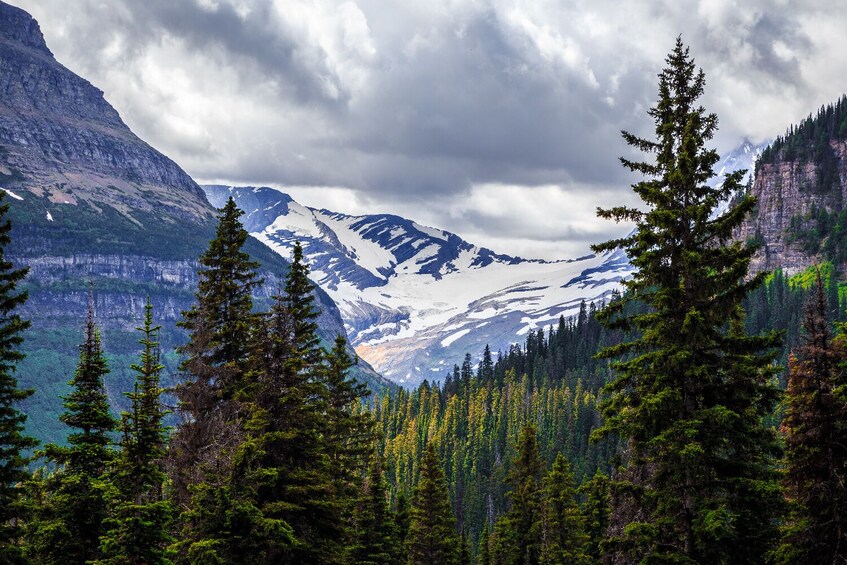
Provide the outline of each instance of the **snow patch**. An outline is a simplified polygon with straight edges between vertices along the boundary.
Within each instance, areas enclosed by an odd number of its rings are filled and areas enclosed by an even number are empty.
[[[457,340],[461,338],[470,333],[471,329],[463,329],[445,338],[441,342],[441,346],[445,348],[448,347]]]
[[[11,190],[4,188],[1,189],[4,191],[10,196],[15,199],[20,201],[24,200],[23,198]]]

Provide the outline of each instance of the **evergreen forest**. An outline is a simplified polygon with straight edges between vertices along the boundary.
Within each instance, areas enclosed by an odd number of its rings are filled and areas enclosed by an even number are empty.
[[[65,442],[40,446],[26,434],[26,417],[16,405],[33,393],[19,388],[15,371],[28,322],[17,313],[28,297],[21,287],[27,272],[5,258],[11,222],[0,225],[0,563],[130,565],[148,564],[531,565],[662,563],[847,563],[847,305],[836,262],[821,264],[797,275],[749,272],[756,243],[736,241],[734,232],[757,203],[746,194],[741,170],[710,186],[718,154],[708,147],[718,120],[699,105],[706,78],[679,39],[659,77],[657,104],[648,111],[656,135],[646,138],[624,132],[624,139],[644,160],[620,159],[623,166],[644,178],[632,186],[643,206],[597,209],[601,217],[637,226],[628,236],[594,245],[595,252],[623,249],[637,271],[606,302],[581,304],[577,315],[533,331],[507,351],[470,352],[438,380],[376,396],[349,373],[356,362],[342,336],[329,344],[317,336],[318,311],[302,249],[296,245],[288,272],[265,312],[253,301],[259,266],[244,249],[249,237],[232,198],[219,212],[216,234],[201,259],[194,306],[181,314],[188,340],[175,351],[162,351],[156,312],[149,301],[137,328],[138,352],[125,413],[113,413],[106,386],[111,375],[90,288],[88,317],[80,322],[79,359],[59,421],[70,431]],[[162,383],[164,354],[180,358],[178,385],[165,389]],[[825,121],[843,137],[843,99]],[[794,134],[778,140],[763,160],[793,148]],[[804,123],[795,135],[818,136]]]

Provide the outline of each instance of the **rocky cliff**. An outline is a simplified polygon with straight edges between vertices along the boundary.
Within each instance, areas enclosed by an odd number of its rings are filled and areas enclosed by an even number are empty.
[[[794,274],[826,259],[844,267],[847,260],[847,140],[847,104],[843,99],[836,104],[822,108],[815,117],[811,116],[795,127],[765,150],[756,168],[756,173],[749,192],[759,200],[756,209],[738,232],[739,239],[756,241],[762,245],[751,265],[752,271],[771,270],[780,268],[788,274]]]
[[[36,388],[36,394],[24,404],[30,431],[42,440],[61,441],[67,431],[56,420],[75,364],[87,302],[87,284],[93,283],[97,315],[113,371],[107,382],[113,407],[120,410],[132,378],[128,367],[139,349],[134,328],[139,324],[146,296],[153,300],[157,322],[163,323],[162,341],[168,375],[176,375],[178,361],[171,349],[186,338],[175,324],[181,313],[192,305],[198,259],[214,233],[215,210],[196,183],[180,167],[133,134],[97,88],[59,64],[49,51],[36,21],[24,11],[0,2],[0,185],[13,223],[13,242],[9,250],[14,262],[31,267],[25,284],[31,296],[22,313],[34,323],[23,346],[27,357],[18,370],[21,385]],[[246,248],[261,264],[266,285],[257,298],[261,306],[288,268],[286,260],[252,238]],[[345,331],[337,308],[325,292],[315,291],[321,308],[320,333],[326,341]],[[386,383],[363,362],[357,375],[381,389]]]

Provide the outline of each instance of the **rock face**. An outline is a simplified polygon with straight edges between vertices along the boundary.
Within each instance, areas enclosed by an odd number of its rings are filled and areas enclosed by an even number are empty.
[[[783,154],[777,155],[773,162],[760,165],[757,170],[750,193],[758,199],[758,205],[753,214],[740,229],[738,235],[742,240],[755,239],[763,245],[751,263],[751,270],[755,272],[780,268],[790,276],[826,259],[825,255],[796,236],[799,231],[816,229],[819,214],[837,215],[842,211],[847,197],[847,140],[831,140],[829,144],[836,159],[836,169],[840,180],[834,190],[817,191],[819,170],[817,163],[803,159],[786,159]]]
[[[125,404],[122,392],[130,388],[133,377],[128,367],[139,351],[136,332],[147,296],[151,297],[157,322],[162,324],[163,362],[170,377],[177,375],[179,360],[171,351],[186,338],[176,326],[182,311],[192,306],[198,260],[214,233],[216,211],[197,184],[179,166],[134,135],[104,98],[102,92],[58,63],[46,45],[37,22],[24,11],[0,2],[0,184],[13,226],[13,239],[8,251],[15,263],[31,267],[25,285],[31,295],[22,313],[33,322],[23,347],[27,357],[17,370],[22,386],[35,388],[37,393],[23,404],[30,432],[45,441],[62,441],[68,431],[56,420],[76,362],[87,303],[89,281],[93,285],[96,310],[112,372],[106,384],[116,412]],[[260,264],[265,286],[257,295],[258,307],[263,307],[289,267],[286,260],[252,238],[245,247]],[[338,309],[326,293],[318,289],[315,293],[322,313],[318,331],[327,342],[345,331]],[[378,390],[387,385],[366,363],[361,363],[356,374]]]
[[[131,132],[114,109],[105,100],[102,92],[55,61],[44,40],[37,22],[27,12],[0,2],[0,151],[3,167],[0,186],[27,191],[42,199],[45,214],[59,206],[87,203],[96,207],[106,204],[131,217],[134,211],[155,211],[164,217],[201,222],[210,219],[210,210],[201,190],[193,180],[172,161],[146,144]]]

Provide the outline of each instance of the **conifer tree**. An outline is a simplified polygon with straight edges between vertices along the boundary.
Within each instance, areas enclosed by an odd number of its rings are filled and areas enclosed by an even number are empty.
[[[27,292],[16,289],[28,272],[27,268],[16,269],[14,264],[6,258],[6,249],[10,242],[11,223],[6,217],[9,207],[6,202],[0,205],[0,562],[14,563],[20,561],[21,556],[19,524],[22,516],[20,484],[27,478],[26,465],[28,461],[25,451],[36,446],[37,442],[25,434],[26,415],[17,408],[17,404],[34,394],[32,389],[19,389],[15,373],[16,366],[24,357],[18,349],[23,341],[22,333],[29,327],[29,322],[21,318],[17,311],[27,300]]]
[[[846,353],[843,333],[839,343],[833,343],[828,312],[828,300],[819,271],[816,288],[807,305],[803,326],[805,332],[802,345],[790,359],[785,418],[782,427],[786,437],[785,469],[783,488],[790,505],[790,513],[784,528],[782,545],[776,553],[776,561],[784,563],[832,563],[847,562],[847,401],[839,389]]]
[[[428,444],[421,465],[420,477],[416,488],[411,510],[411,520],[407,542],[409,565],[455,565],[459,557],[459,540],[455,530],[455,517],[451,509],[448,490],[441,464],[433,444]]]
[[[139,363],[130,367],[137,374],[134,391],[126,394],[131,402],[131,410],[122,414],[120,449],[115,465],[108,478],[114,491],[110,501],[111,511],[106,523],[107,531],[100,543],[103,559],[97,563],[120,565],[165,565],[171,563],[166,549],[170,541],[169,526],[171,515],[170,502],[165,498],[164,485],[166,478],[163,461],[166,451],[166,431],[163,424],[164,413],[160,401],[160,375],[164,368],[160,361],[158,337],[160,326],[153,326],[152,304],[148,298],[142,327],[136,328],[142,335],[140,342],[143,347]]]
[[[743,194],[726,212],[716,213],[720,203],[741,192],[744,171],[729,174],[717,188],[707,185],[719,156],[705,146],[717,129],[717,117],[697,105],[706,81],[679,38],[659,78],[659,101],[648,113],[655,121],[655,140],[645,139],[624,132],[626,142],[654,158],[641,162],[621,159],[625,167],[648,178],[632,186],[645,205],[640,209],[623,206],[597,212],[605,218],[636,223],[633,234],[594,246],[594,251],[625,250],[637,272],[625,283],[628,293],[605,309],[602,317],[612,328],[638,330],[637,337],[603,351],[605,357],[617,358],[615,380],[607,387],[602,434],[614,433],[627,441],[626,461],[613,507],[612,543],[615,559],[644,559],[649,561],[760,562],[774,538],[779,499],[773,462],[779,451],[775,436],[761,421],[778,399],[770,363],[779,336],[746,336],[736,322],[731,332],[726,323],[740,318],[739,304],[749,291],[763,282],[764,273],[746,279],[753,246],[732,240],[734,231],[754,206],[754,199]],[[646,308],[625,310],[633,302],[641,302]]]
[[[397,494],[394,514],[397,531],[397,541],[400,554],[405,554],[406,543],[410,526],[410,505],[409,500],[405,492],[401,492]]]
[[[592,478],[579,487],[579,492],[585,499],[582,508],[584,519],[586,536],[586,553],[592,563],[601,563],[601,559],[604,553],[603,542],[606,537],[609,525],[610,503],[610,484],[609,477],[598,470]]]
[[[232,497],[251,510],[248,516],[255,522],[249,529],[263,536],[238,551],[242,559],[272,563],[277,561],[333,563],[340,560],[347,530],[342,516],[345,506],[337,491],[328,444],[331,428],[328,416],[328,390],[324,379],[328,374],[316,330],[317,315],[307,265],[303,263],[302,250],[298,243],[284,286],[284,293],[276,296],[270,313],[260,322],[253,336],[250,366],[250,390],[245,406],[250,415],[245,424],[246,438],[237,451]],[[344,376],[350,360],[338,358],[333,361],[336,381]],[[268,531],[282,531],[284,535],[264,535]]]
[[[388,565],[399,562],[397,539],[396,524],[389,510],[387,486],[384,476],[382,459],[381,455],[375,455],[372,460],[358,509],[356,520],[357,524],[357,536],[351,552],[350,561],[353,565]]]
[[[477,553],[477,565],[491,565],[492,561],[490,551],[490,537],[488,520],[485,520],[482,531],[480,535]]]
[[[43,508],[39,509],[30,544],[30,554],[38,563],[85,563],[100,558],[99,539],[104,532],[104,523],[108,510],[104,474],[114,458],[110,436],[118,424],[111,414],[103,380],[109,372],[102,350],[99,331],[95,322],[93,292],[90,292],[84,342],[80,347],[80,360],[70,384],[72,390],[64,399],[65,411],[59,419],[71,429],[66,447],[53,444],[45,446],[44,456],[60,468],[47,480],[48,499]]]
[[[327,407],[325,440],[331,467],[332,480],[335,486],[335,495],[342,507],[342,520],[346,523],[351,522],[351,514],[362,485],[363,465],[373,448],[373,419],[371,413],[362,409],[362,402],[370,393],[366,386],[348,375],[348,371],[355,363],[347,352],[347,343],[345,337],[337,336],[333,349],[326,356],[323,378],[327,396],[326,403]]]
[[[251,329],[256,318],[253,312],[252,292],[262,282],[257,273],[258,264],[242,249],[249,235],[238,220],[243,213],[231,197],[220,211],[215,236],[200,259],[199,280],[193,308],[183,313],[183,319],[178,325],[189,332],[189,342],[178,350],[185,357],[181,367],[187,379],[175,388],[180,410],[185,416],[172,441],[171,456],[172,477],[177,501],[184,505],[190,496],[188,488],[204,482],[220,486],[228,477],[232,454],[242,440],[236,396],[246,385],[244,377],[249,361]]]
[[[585,531],[585,520],[576,501],[576,492],[569,463],[560,452],[545,479],[543,491],[544,511],[542,530],[541,562],[547,565],[584,564],[590,561],[585,551],[588,541]]]
[[[509,494],[511,506],[506,516],[509,551],[506,563],[534,565],[540,563],[542,531],[542,487],[543,465],[538,448],[536,428],[530,424],[522,428],[519,438],[518,453],[512,464],[508,479],[512,490]]]

